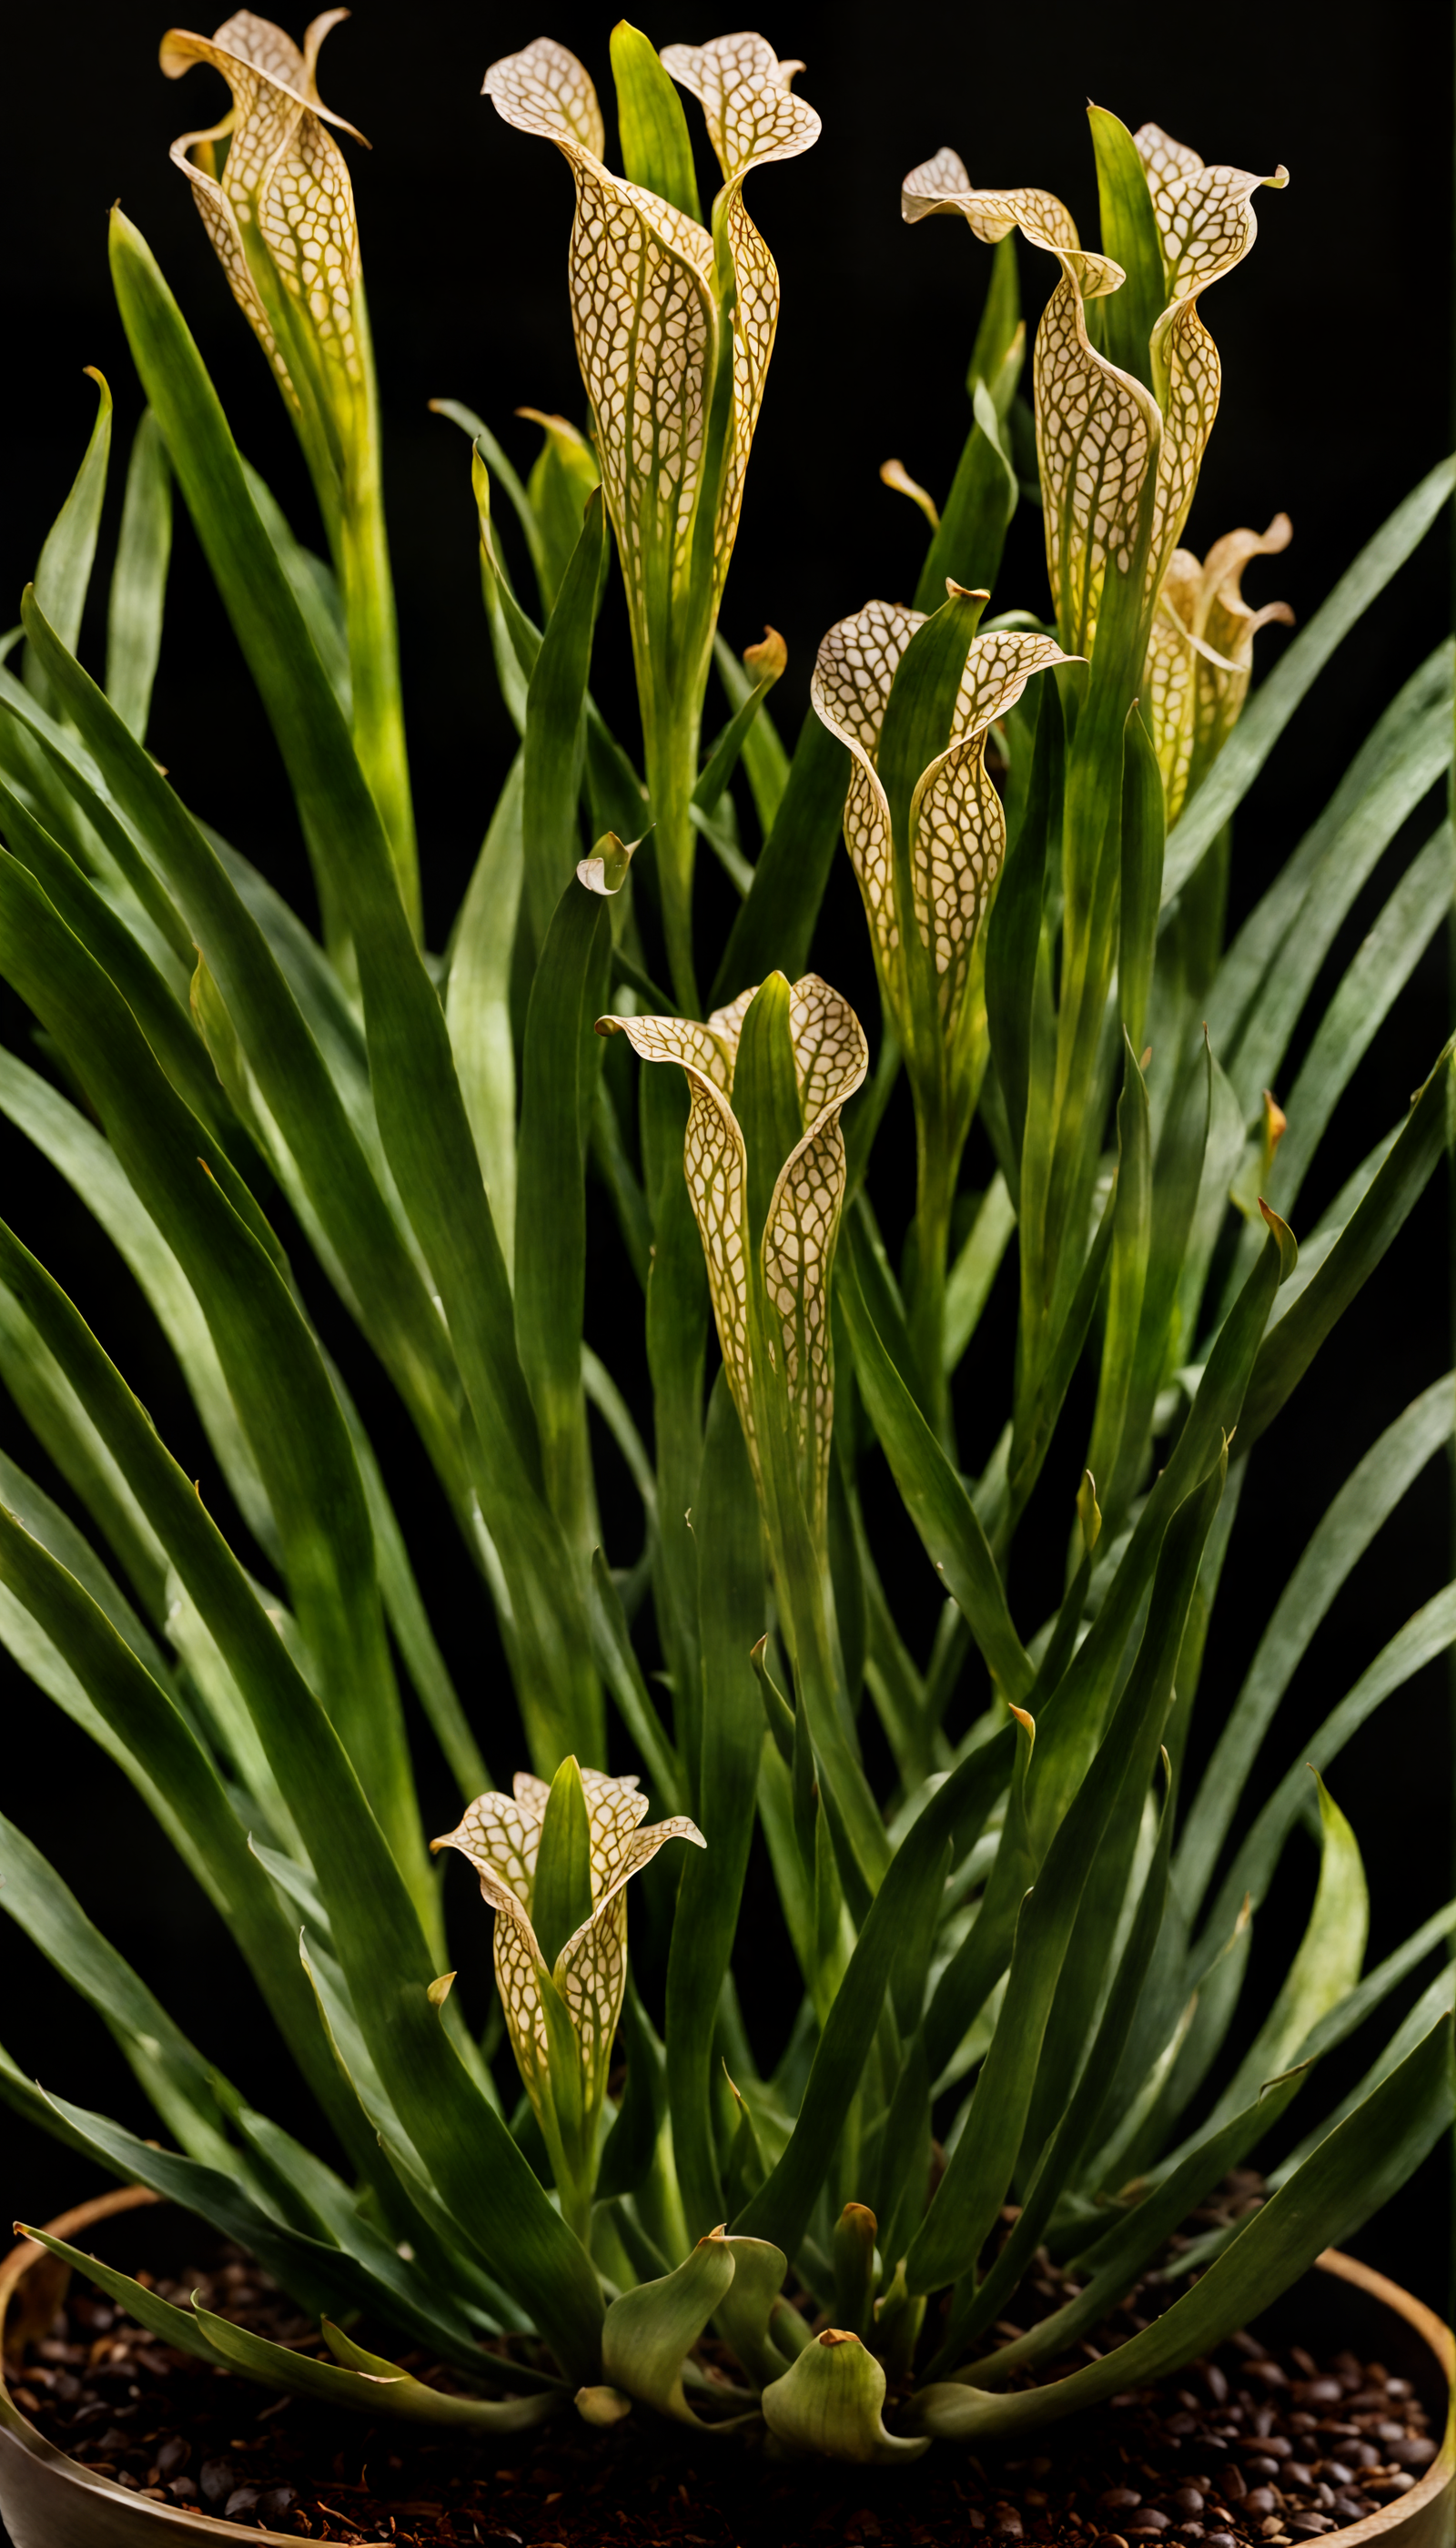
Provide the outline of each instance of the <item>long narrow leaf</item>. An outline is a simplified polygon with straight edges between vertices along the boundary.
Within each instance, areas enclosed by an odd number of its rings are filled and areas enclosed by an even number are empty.
[[[1163,882],[1164,903],[1179,891],[1244,795],[1289,720],[1335,648],[1403,565],[1441,512],[1456,485],[1456,458],[1441,462],[1395,510],[1341,579],[1315,617],[1290,647],[1243,716],[1237,730],[1169,837]]]
[[[138,740],[144,740],[161,640],[163,609],[172,534],[171,479],[159,428],[149,410],[144,410],[133,441],[118,547],[109,595],[106,688],[122,719]]]
[[[583,1605],[572,1585],[559,1530],[541,1501],[533,1415],[515,1350],[508,1282],[451,1054],[447,1026],[401,902],[387,841],[344,721],[257,518],[224,415],[179,310],[138,232],[117,213],[112,229],[113,273],[135,356],[164,431],[173,468],[288,767],[303,824],[339,910],[346,912],[357,952],[376,1103],[387,1154],[436,1284],[475,1421],[474,1471],[484,1516],[510,1591],[509,1640],[522,1704],[546,1717],[559,1752],[588,1743],[599,1703]]]
[[[907,1506],[939,1577],[960,1605],[987,1664],[1010,1697],[1023,1700],[1035,1678],[1035,1668],[1014,1628],[1001,1579],[972,1503],[894,1367],[869,1317],[856,1267],[859,1240],[847,1223],[842,1238],[837,1289],[854,1349],[860,1387]]]
[[[1451,1438],[1456,1419],[1456,1374],[1447,1374],[1422,1393],[1370,1448],[1333,1499],[1289,1577],[1222,1731],[1179,1839],[1175,1881],[1191,1917],[1198,1911],[1275,1711],[1319,1624],[1359,1559],[1425,1466]]]
[[[58,1290],[7,1229],[0,1226],[0,1279],[22,1302],[87,1405],[232,1667],[294,1812],[321,1888],[360,2020],[399,2116],[452,2210],[478,2229],[478,2241],[505,2284],[526,2300],[565,2363],[594,2377],[600,2305],[594,2273],[489,2104],[473,2086],[442,2029],[428,1991],[435,1967],[409,1894],[333,1730],[186,1478],[171,1460],[132,1394]]]

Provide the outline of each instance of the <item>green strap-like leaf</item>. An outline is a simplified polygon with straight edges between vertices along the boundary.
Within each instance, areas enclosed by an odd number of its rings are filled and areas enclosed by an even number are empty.
[[[119,996],[14,861],[0,861],[0,906],[6,917],[6,971],[74,1059],[133,1186],[158,1226],[165,1228],[206,1314],[279,1529],[290,1590],[333,1715],[394,1848],[422,1902],[428,1882],[396,1684],[383,1632],[369,1519],[346,1427],[313,1336],[256,1230],[256,1208],[164,1079]]]
[[[325,2361],[271,2341],[245,2326],[221,2318],[194,2302],[192,2315],[215,2355],[231,2370],[274,2389],[368,2415],[392,2416],[430,2428],[469,2432],[513,2431],[535,2426],[556,2411],[560,2401],[549,2393],[513,2400],[492,2401],[472,2399],[435,2390],[379,2358],[349,2347],[362,2368]],[[340,2333],[324,2324],[330,2342]]]
[[[754,664],[756,678],[718,740],[692,793],[691,804],[702,816],[711,816],[720,803],[731,776],[754,732],[763,703],[784,670],[785,650],[775,631],[769,630],[763,645],[749,650],[747,661]]]
[[[161,966],[146,950],[140,938],[0,779],[0,821],[10,853],[30,870],[66,923],[122,992],[174,1087],[193,1111],[216,1132],[225,1133],[228,1123],[218,1078],[196,1025]]]
[[[150,2333],[184,2353],[218,2368],[225,2367],[224,2357],[213,2345],[196,2314],[166,2300],[154,2290],[45,2230],[26,2227],[24,2232],[113,2300]]]
[[[0,1227],[0,1281],[20,1299],[82,1397],[228,1659],[292,1806],[328,1909],[360,2023],[402,2122],[448,2204],[507,2287],[530,2299],[536,2321],[571,2368],[587,2377],[595,2365],[600,2303],[594,2273],[487,2101],[472,2086],[425,1993],[436,1966],[409,1897],[336,1735],[182,1471],[172,1461],[132,1394],[56,1287],[7,1230]],[[490,2195],[481,2172],[489,2151]]]
[[[1250,1449],[1296,1387],[1332,1328],[1379,1262],[1424,1189],[1445,1145],[1455,1044],[1448,1044],[1416,1096],[1402,1131],[1323,1264],[1262,1345],[1249,1382],[1239,1446],[1240,1455]]]
[[[16,1299],[0,1287],[0,1377],[16,1410],[104,1541],[143,1610],[159,1629],[167,1613],[167,1556],[78,1395]],[[70,1566],[72,1552],[57,1541],[48,1526],[39,1526],[31,1507],[19,1503],[14,1508],[48,1548]],[[114,1601],[101,1601],[120,1631],[164,1682],[168,1677],[155,1649],[136,1647],[128,1624],[118,1617]]]
[[[1239,1086],[1251,1114],[1265,1085],[1274,1084],[1295,1024],[1348,910],[1383,853],[1449,764],[1452,736],[1452,645],[1448,639],[1406,684],[1356,755],[1325,807],[1242,925],[1221,961],[1207,1004],[1210,1040],[1222,1060],[1240,1054]]]
[[[1370,1044],[1449,912],[1452,886],[1453,837],[1449,822],[1437,830],[1410,865],[1362,943],[1320,1020],[1287,1102],[1287,1128],[1281,1138],[1269,1184],[1270,1199],[1287,1215],[1292,1209],[1329,1119]]]
[[[538,1851],[531,1895],[531,1922],[548,1971],[553,1970],[568,1940],[592,1916],[591,1829],[579,1763],[569,1755],[552,1779],[539,1831]]]
[[[954,1834],[960,1849],[968,1851],[1007,1780],[1014,1732],[1009,1728],[962,1763],[936,1790],[890,1863],[869,1909],[819,2039],[807,2084],[789,2139],[765,2185],[754,2195],[733,2225],[736,2233],[767,2239],[795,2255],[823,2179],[826,2153],[837,2142],[848,2107],[874,2039],[883,1999],[903,1936],[926,1887],[940,1890],[944,1842]]]
[[[78,1582],[154,1681],[164,1687],[169,1685],[169,1672],[160,1650],[84,1534],[62,1509],[14,1462],[0,1452],[0,1501],[17,1521]],[[48,1361],[58,1386],[69,1386],[29,1320],[24,1320],[25,1347],[34,1359]],[[165,1554],[150,1534],[160,1572],[165,1573]],[[7,1294],[3,1297],[18,1322],[23,1316]],[[99,1450],[104,1447],[92,1429]]]
[[[773,719],[761,699],[758,708],[742,734],[742,759],[763,837],[767,842],[774,828],[789,774],[790,761]],[[713,659],[735,719],[761,685],[758,677],[749,671],[749,660],[758,650],[750,649],[742,662],[719,634],[714,636]],[[808,948],[794,959],[794,971],[802,971]]]
[[[1014,1628],[1001,1579],[972,1503],[894,1366],[868,1314],[858,1272],[859,1238],[852,1226],[843,1232],[838,1292],[855,1354],[857,1376],[864,1399],[907,1507],[942,1583],[959,1603],[988,1666],[1010,1698],[1024,1699],[1036,1671]]]
[[[586,1143],[602,1047],[593,1028],[606,1000],[611,931],[610,903],[572,876],[561,895],[544,941],[526,1019],[517,1162],[518,1202],[515,1235],[515,1323],[521,1362],[534,1403],[546,1493],[584,1584],[592,1548],[599,1540],[582,1376],[581,1342],[587,1280]],[[589,1759],[602,1758],[599,1722],[584,1736]]]
[[[772,829],[755,867],[753,884],[734,922],[713,982],[709,1001],[716,1006],[776,968],[794,980],[804,968],[839,835],[850,765],[849,752],[810,709],[806,714]]]
[[[352,720],[353,688],[345,609],[337,579],[331,566],[295,536],[281,505],[257,471],[243,459],[243,476],[260,521],[274,549],[345,720]]]
[[[533,951],[542,951],[563,892],[569,887],[580,852],[576,815],[585,752],[585,704],[605,545],[605,502],[598,489],[589,500],[582,531],[545,630],[527,688],[522,811],[523,906]]]
[[[190,1837],[189,1862],[235,1938],[302,2070],[335,2122],[341,2115],[337,2089],[297,1965],[293,1924],[262,1868],[247,1850],[246,1837],[214,1764],[168,1691],[155,1682],[74,1578],[9,1514],[0,1514],[0,1578],[75,1673],[95,1709]]]
[[[1324,2247],[1344,2242],[1410,2174],[1451,2122],[1452,2108],[1450,2019],[1439,2024],[1356,2113],[1339,2126],[1289,2183],[1251,2218],[1231,2245],[1200,2280],[1147,2329],[1082,2370],[1039,2388],[999,2395],[954,2384],[939,2384],[922,2393],[917,2412],[932,2433],[958,2438],[1018,2433],[1092,2407],[1129,2388],[1160,2378],[1208,2349],[1229,2325],[1246,2323],[1311,2266]]]
[[[1448,502],[1456,480],[1456,457],[1442,461],[1396,509],[1350,567],[1312,621],[1292,643],[1243,715],[1237,729],[1169,837],[1163,879],[1164,904],[1181,889],[1248,789],[1293,713],[1339,643],[1413,551]]]
[[[691,1801],[682,1765],[660,1722],[631,1642],[630,1631],[612,1576],[600,1549],[592,1557],[593,1634],[600,1671],[614,1698],[629,1737],[643,1761],[652,1792],[676,1812],[684,1812]]]
[[[452,1058],[444,1016],[404,912],[382,825],[342,719],[271,548],[261,541],[237,454],[192,338],[139,233],[118,214],[113,227],[114,275],[131,342],[166,437],[175,472],[289,769],[305,831],[353,932],[363,991],[371,1073],[383,1140],[405,1206],[433,1274],[475,1421],[476,1491],[510,1592],[509,1647],[523,1702],[550,1714],[558,1755],[594,1722],[598,1701],[583,1605],[569,1575],[560,1533],[537,1491],[533,1412],[515,1352],[509,1289]]]
[[[455,927],[445,1004],[455,1064],[503,1259],[513,1267],[516,1188],[516,1075],[509,1001],[512,958],[523,874],[523,758],[517,753],[498,800]]]
[[[1118,973],[1120,1016],[1136,1056],[1141,1054],[1155,951],[1160,888],[1164,855],[1164,800],[1161,774],[1147,730],[1136,704],[1129,711],[1124,745]]]
[[[1043,926],[1045,884],[1048,856],[1060,836],[1065,738],[1060,698],[1054,680],[1041,682],[1031,777],[1021,823],[1011,847],[987,928],[985,989],[991,1048],[1007,1112],[1017,1168],[1019,1172],[1032,1073],[1033,1005]],[[1014,1195],[1019,1192],[1019,1175],[1009,1181]]]
[[[1269,2174],[1267,2182],[1274,2192],[1291,2180],[1332,2131],[1356,2113],[1378,2086],[1413,2051],[1435,2024],[1451,2015],[1456,1982],[1449,1963],[1427,1985],[1374,2062],[1343,2100]],[[1418,1934],[1427,1953],[1435,1937],[1448,1936],[1456,1922],[1456,1906],[1449,1906]],[[1332,2042],[1341,2040],[1340,2009],[1334,2010],[1326,2022]],[[1399,1959],[1407,1971],[1414,1957]]]
[[[545,552],[540,527],[527,490],[491,428],[479,414],[463,403],[448,399],[431,399],[429,410],[448,418],[462,429],[474,447],[478,444],[491,477],[503,491],[525,537],[539,586],[545,584]]]
[[[1153,1208],[1149,1119],[1146,1087],[1132,1041],[1125,1041],[1123,1092],[1118,1109],[1118,1163],[1104,1333],[1098,1396],[1086,1465],[1095,1479],[1110,1480],[1115,1473],[1136,1367],[1136,1354],[1150,1249]]]
[[[1154,389],[1150,343],[1154,327],[1168,304],[1163,255],[1145,166],[1133,136],[1114,113],[1089,103],[1088,118],[1096,157],[1103,253],[1115,260],[1126,277],[1119,290],[1096,305],[1102,352],[1119,368]]]
[[[64,503],[43,546],[35,580],[46,612],[69,651],[75,651],[93,564],[106,486],[112,431],[112,400],[109,386],[98,370],[86,367],[98,393],[98,409],[86,452]],[[35,662],[28,647],[24,665],[26,682],[46,704],[50,702],[44,669]]]
[[[961,453],[944,508],[916,586],[914,607],[934,612],[944,600],[948,578],[971,590],[994,591],[1007,531],[1021,496],[997,387],[976,377],[971,386],[974,420]],[[1002,360],[1013,387],[1021,367],[1023,337]]]
[[[1246,1117],[1254,1114],[1265,1090],[1278,1083],[1293,1033],[1343,919],[1397,833],[1451,761],[1451,705],[1441,711],[1428,711],[1408,742],[1408,749],[1332,831],[1307,891],[1264,976],[1229,1053],[1229,1068]]]
[[[1456,1636],[1456,1586],[1448,1586],[1420,1607],[1389,1641],[1334,1709],[1306,1741],[1242,1843],[1205,1924],[1205,1940],[1221,1936],[1234,1907],[1249,1893],[1257,1901],[1265,1896],[1286,1838],[1307,1801],[1309,1768],[1323,1772],[1353,1734],[1390,1695],[1448,1650]]]
[[[227,2140],[222,2119],[239,2101],[225,2075],[196,2050],[149,1989],[90,1920],[52,1866],[13,1823],[0,1816],[0,1907],[85,2001],[101,2015],[129,2061],[150,2103],[191,2154],[215,2166],[237,2164],[237,2153]]]
[[[1054,1429],[1086,1342],[1120,1223],[1121,1151],[1119,1169],[1102,1210],[1066,1309],[1012,1438],[1008,1468],[1009,1508],[1002,1538],[1014,1528],[1030,1498],[1051,1444]],[[1146,1258],[1146,1157],[1147,1128],[1142,1103],[1135,1098],[1129,1112],[1133,1197],[1131,1210],[1123,1225],[1128,1235],[1130,1263]],[[1143,1286],[1134,1271],[1132,1288],[1139,1303]],[[1115,1368],[1118,1385],[1126,1385],[1127,1373]],[[1130,1300],[1129,1310],[1136,1319],[1138,1306]],[[1123,1422],[1114,1425],[1120,1439]]]
[[[949,1378],[958,1367],[983,1313],[1017,1221],[1006,1181],[998,1169],[981,1199],[970,1227],[946,1276],[944,1366]]]
[[[106,691],[131,732],[144,742],[160,643],[172,525],[171,477],[159,426],[148,409],[136,428],[129,463],[124,507],[109,596]]]
[[[166,874],[197,948],[204,952],[227,1011],[324,1230],[337,1250],[372,1336],[412,1406],[447,1476],[460,1459],[451,1405],[456,1383],[448,1348],[424,1283],[372,1174],[357,1138],[256,919],[247,911],[210,845],[114,710],[29,605],[38,651],[56,693],[64,698],[122,804]]]
[[[1372,1445],[1332,1500],[1288,1579],[1224,1726],[1180,1837],[1175,1871],[1180,1894],[1192,1917],[1200,1906],[1275,1711],[1322,1617],[1368,1546],[1426,1465],[1451,1438],[1456,1421],[1456,1374],[1448,1373],[1423,1392]]]
[[[543,606],[548,612],[554,608],[582,530],[584,510],[600,479],[593,444],[564,417],[524,409],[517,411],[543,427],[543,444],[530,473],[529,496],[540,528],[544,572]]]
[[[623,18],[612,30],[610,45],[623,171],[632,183],[667,201],[697,225],[702,219],[686,120],[679,93],[648,38]]]
[[[1281,1983],[1275,2002],[1208,2118],[1205,2130],[1215,2129],[1257,2098],[1264,2084],[1304,2058],[1307,2037],[1358,1982],[1369,1926],[1369,1898],[1355,1834],[1312,1764],[1319,1798],[1321,1850],[1319,1888],[1305,1937]]]
[[[1129,1862],[1171,1695],[1174,1672],[1206,1535],[1223,1492],[1227,1464],[1222,1460],[1171,1518],[1159,1559],[1146,1627],[1128,1683],[1102,1742],[1058,1827],[1020,1914],[1005,2002],[973,2094],[967,2122],[905,2261],[909,2288],[927,2292],[970,2270],[1005,2198],[1044,2058],[1057,2050],[1064,2093],[1070,2092],[1088,1997],[1085,1976],[1105,1962],[1122,1906],[1122,1887],[1113,1886],[1092,1917],[1083,1912],[1089,1877],[1104,1849]],[[1060,2015],[1059,2044],[1046,2042],[1074,1929],[1083,1985]]]
[[[94,870],[135,898],[166,949],[189,969],[195,953],[191,934],[150,859],[107,792],[96,765],[71,731],[59,723],[8,671],[0,670],[0,703],[8,713],[4,722],[4,762],[10,774],[38,808],[47,830],[85,870]]]
[[[1031,1782],[1037,1827],[1044,1840],[1056,1826],[1079,1781],[1172,1514],[1212,1467],[1239,1426],[1250,1371],[1280,1283],[1294,1267],[1297,1252],[1291,1231],[1271,1214],[1267,1243],[1214,1348],[1179,1438],[1144,1502],[1130,1540],[1125,1544],[1093,1623],[1059,1684],[1041,1707]]]
[[[974,2295],[973,2307],[957,2317],[955,2341],[962,2346],[996,2320],[1034,2260],[1058,2199],[1085,2157],[1122,2060],[1161,1930],[1166,1907],[1173,1823],[1171,1777],[1165,1787],[1153,1855],[1138,1896],[1138,1905],[1100,2021],[1074,2087],[1053,2134],[1048,2138],[1016,2224]]]
[[[726,1382],[721,1373],[713,1388],[693,1528],[698,1559],[699,1638],[703,1678],[700,1752],[692,1767],[692,1789],[707,1848],[683,1860],[668,1968],[666,2034],[675,2157],[689,2234],[701,2234],[722,2213],[723,2199],[713,2136],[716,2012],[737,1930],[755,1815],[759,1767],[764,1744],[763,1713],[751,1656],[764,1635],[767,1593],[757,1499],[746,1447]]]
[[[255,1460],[240,1423],[203,1311],[174,1254],[126,1176],[107,1139],[51,1084],[7,1053],[0,1053],[0,1110],[59,1171],[121,1253],[154,1312],[169,1346],[179,1362],[209,1441],[237,1505],[262,1550],[276,1557],[277,1530]]]

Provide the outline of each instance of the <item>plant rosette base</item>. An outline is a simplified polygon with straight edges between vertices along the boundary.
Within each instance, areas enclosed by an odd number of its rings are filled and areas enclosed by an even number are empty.
[[[885,2468],[774,2462],[744,2436],[681,2432],[635,2414],[605,2433],[567,2413],[532,2431],[482,2437],[433,2432],[277,2397],[178,2355],[126,2321],[43,2250],[23,2241],[0,2267],[0,2324],[7,2330],[9,2388],[0,2389],[0,2510],[14,2548],[142,2548],[163,2538],[403,2540],[433,2548],[507,2537],[527,2548],[585,2548],[607,2536],[629,2548],[681,2540],[721,2548],[752,2537],[774,2548],[821,2539],[916,2548],[972,2540],[1174,2542],[1329,2538],[1339,2548],[1450,2548],[1456,2521],[1456,2343],[1424,2305],[1351,2259],[1330,2251],[1301,2286],[1214,2359],[1123,2404],[1019,2440],[1006,2460],[942,2444],[912,2465]],[[1320,2511],[1226,2514],[1229,2467],[1256,2498],[1264,2455],[1333,2459],[1381,2410],[1391,2421],[1423,2426],[1437,2449],[1400,2494],[1353,2522]],[[210,2252],[207,2231],[133,2188],[81,2206],[47,2228],[113,2263],[167,2279]],[[275,2335],[288,2309],[251,2265],[216,2261],[202,2270],[213,2307],[249,2291]],[[143,2493],[142,2449],[162,2453],[197,2502]],[[38,2426],[63,2433],[74,2415],[85,2419],[75,2444],[102,2468],[71,2457]],[[1213,2485],[1200,2514],[1190,2503],[1201,2477]],[[105,2371],[120,2342],[130,2358]]]

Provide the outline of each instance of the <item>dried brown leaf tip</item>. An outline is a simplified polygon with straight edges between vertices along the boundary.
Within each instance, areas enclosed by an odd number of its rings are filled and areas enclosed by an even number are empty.
[[[639,652],[654,612],[688,582],[692,530],[707,458],[713,384],[727,321],[713,235],[674,204],[606,168],[601,111],[589,73],[567,48],[544,37],[491,66],[484,87],[505,122],[555,142],[572,166],[578,193],[568,272],[579,360],[593,414],[603,485],[620,548]],[[667,49],[661,59],[672,76],[698,98],[725,180],[714,214],[732,279],[732,398],[715,502],[712,575],[714,598],[721,590],[736,533],[743,479],[776,328],[779,284],[773,258],[744,206],[741,187],[752,169],[808,149],[819,135],[819,118],[789,87],[791,72],[761,36],[744,34]]]
[[[1251,677],[1254,638],[1260,628],[1272,623],[1293,624],[1294,613],[1283,600],[1253,608],[1242,598],[1241,578],[1251,560],[1283,551],[1292,536],[1289,518],[1281,512],[1261,535],[1241,528],[1217,542],[1202,563],[1186,549],[1175,550],[1160,591],[1149,633],[1145,689],[1152,738],[1163,778],[1168,822],[1173,822],[1221,751],[1241,711]]]
[[[277,25],[246,10],[235,13],[209,39],[175,28],[161,42],[160,66],[173,79],[200,62],[219,70],[231,90],[232,108],[216,125],[180,136],[170,152],[193,186],[200,213],[234,293],[296,409],[318,402],[335,411],[366,385],[358,295],[360,268],[355,207],[347,167],[329,126],[364,140],[353,126],[321,105],[316,82],[322,38],[349,12],[336,8],[312,21],[301,47]]]

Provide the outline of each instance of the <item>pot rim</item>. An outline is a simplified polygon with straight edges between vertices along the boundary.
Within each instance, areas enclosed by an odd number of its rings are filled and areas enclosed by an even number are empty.
[[[1442,2446],[1423,2479],[1372,2515],[1328,2534],[1332,2548],[1378,2548],[1378,2543],[1399,2541],[1401,2531],[1449,2490],[1456,2493],[1456,2334],[1433,2311],[1395,2282],[1342,2251],[1328,2248],[1316,2258],[1313,2270],[1349,2284],[1402,2320],[1432,2353],[1446,2382],[1448,2407]],[[0,2264],[0,2431],[71,2485],[130,2506],[134,2515],[151,2516],[159,2529],[184,2530],[190,2538],[265,2543],[280,2535],[142,2498],[86,2468],[47,2442],[14,2403],[4,2377],[4,2330],[12,2299],[25,2275],[49,2253],[34,2240],[24,2236]],[[148,2207],[168,2199],[140,2186],[122,2187],[72,2208],[44,2226],[52,2235],[73,2241],[76,2233],[118,2214]]]

